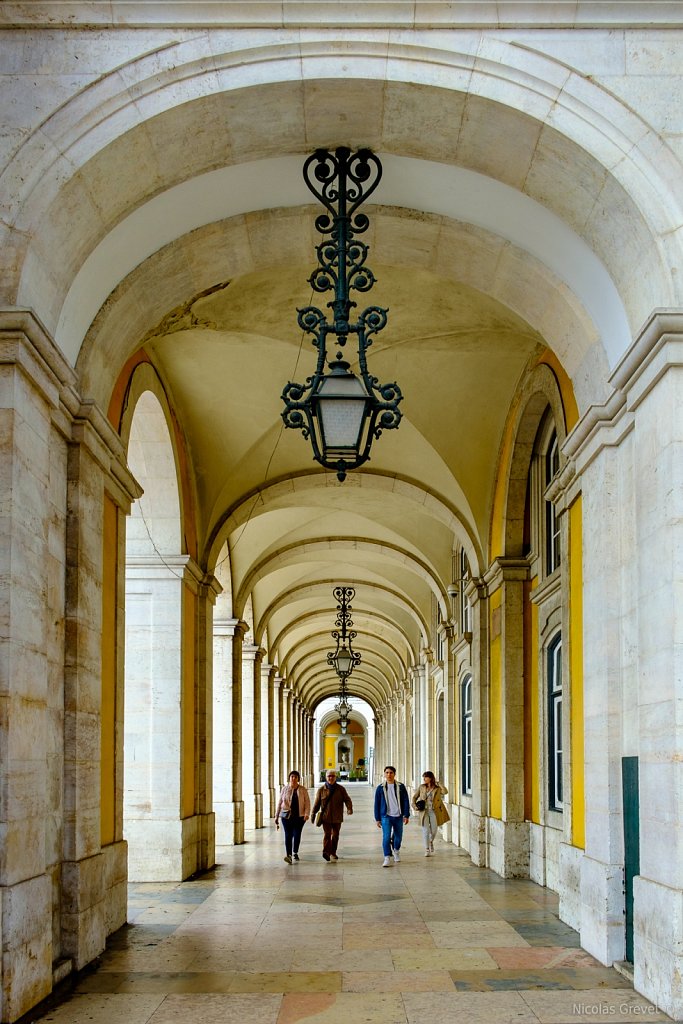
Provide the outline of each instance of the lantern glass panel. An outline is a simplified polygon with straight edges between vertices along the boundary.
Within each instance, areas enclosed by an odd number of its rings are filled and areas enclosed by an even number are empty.
[[[341,648],[335,657],[334,661],[337,674],[341,676],[345,676],[349,674],[352,666],[352,656],[347,648]]]
[[[337,374],[332,373],[324,379],[317,395],[318,413],[323,451],[329,455],[341,454],[359,451],[367,407],[370,400],[361,380],[351,373]]]

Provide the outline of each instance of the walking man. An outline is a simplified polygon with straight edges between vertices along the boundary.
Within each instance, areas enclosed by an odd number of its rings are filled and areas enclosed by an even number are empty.
[[[391,863],[391,855],[397,864],[400,860],[399,850],[401,846],[404,824],[408,823],[410,815],[410,801],[405,785],[395,781],[396,769],[392,766],[387,766],[384,770],[385,781],[378,786],[375,792],[374,815],[377,827],[382,829],[384,862],[382,867],[389,867]]]
[[[317,790],[312,810],[312,819],[323,827],[323,848],[322,857],[329,862],[338,860],[337,851],[340,830],[343,819],[345,806],[350,816],[353,812],[352,802],[345,788],[336,782],[336,772],[329,770],[326,774],[326,782]],[[316,818],[316,813],[320,811],[320,822]]]

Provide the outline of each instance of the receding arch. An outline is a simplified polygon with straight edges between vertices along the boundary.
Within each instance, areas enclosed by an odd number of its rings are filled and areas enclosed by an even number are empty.
[[[451,65],[455,99],[461,100],[465,85],[473,100],[515,112],[526,111],[546,133],[567,141],[571,154],[577,162],[579,150],[595,153],[596,167],[603,166],[603,181],[615,180],[631,208],[631,222],[642,222],[646,209],[651,222],[643,226],[658,269],[658,294],[672,294],[672,283],[661,254],[669,247],[669,262],[680,243],[676,230],[681,220],[680,209],[671,203],[670,184],[679,172],[674,156],[661,146],[640,118],[600,87],[552,59],[496,39],[495,45],[482,40],[475,64],[470,53],[454,53],[387,40],[358,42],[351,76],[368,79],[369,87],[390,75],[389,88],[400,89],[406,82],[427,89],[434,63]],[[174,66],[169,53],[155,56],[168,66],[164,72],[152,74],[153,61],[135,59],[128,66],[141,96],[134,106],[125,90],[112,90],[109,75],[89,91],[90,107],[66,103],[45,130],[62,140],[62,147],[40,151],[38,136],[27,139],[6,174],[24,183],[18,191],[16,212],[7,218],[29,237],[42,214],[61,197],[56,170],[62,152],[78,170],[105,147],[119,143],[118,133],[123,131],[131,144],[137,125],[181,107],[190,95],[204,103],[206,117],[213,97],[206,96],[212,89],[230,100],[259,66],[261,111],[264,107],[262,91],[270,87],[295,89],[295,102],[303,122],[302,82],[309,78],[307,67],[325,52],[332,66],[339,60],[334,39],[277,45],[239,54],[214,52],[210,35],[204,39],[204,57],[171,46],[180,62]],[[31,259],[19,260],[11,299],[29,303],[48,315],[49,298],[30,294]],[[48,324],[55,323],[65,290],[64,279],[76,262],[67,257],[52,302],[53,312],[45,317]],[[295,63],[297,83],[282,83],[287,62]],[[205,75],[205,60],[224,69],[218,78]],[[497,103],[501,78],[506,82],[507,106]],[[106,220],[100,212],[99,238],[107,233]],[[102,116],[105,94],[112,119]],[[627,281],[619,281],[621,293],[628,297]],[[138,195],[128,208],[139,207],[144,200]],[[380,149],[373,133],[364,140]],[[88,244],[92,253],[98,236],[96,231]],[[25,243],[17,236],[16,248],[23,253]],[[35,239],[35,247],[45,246],[44,236]],[[636,290],[640,290],[632,269],[628,270]],[[565,161],[571,174],[572,158]],[[98,141],[91,134],[97,125]],[[437,91],[450,97],[450,89]],[[530,189],[535,177],[529,174]],[[394,58],[387,63],[388,50]]]
[[[281,593],[262,614],[256,636],[261,644],[262,636],[262,630],[267,627],[273,616],[276,612],[284,607],[291,605],[292,601],[302,599],[310,596],[319,597],[321,590],[327,591],[338,584],[338,579],[331,577],[289,588]],[[362,586],[387,596],[399,606],[405,609],[409,616],[415,623],[421,635],[426,638],[429,633],[427,619],[420,611],[419,607],[407,596],[389,587],[363,581]],[[330,615],[333,610],[333,606],[330,602]]]
[[[351,540],[329,538],[294,544],[283,548],[254,567],[243,582],[235,599],[235,610],[239,614],[257,582],[276,567],[285,563],[288,559],[301,557],[304,548],[308,552],[347,548],[355,550],[375,551],[387,556],[389,561],[398,561],[412,571],[428,588],[435,596],[445,616],[447,607],[447,595],[445,585],[437,579],[432,570],[421,560],[408,552],[382,542],[358,538]]]
[[[128,461],[144,492],[132,507],[126,532],[125,598],[126,602],[123,829],[128,843],[129,876],[132,880],[145,881],[184,877],[182,818],[195,794],[185,789],[182,737],[184,708],[184,646],[186,642],[184,589],[187,558],[182,552],[181,501],[173,443],[165,412],[157,395],[158,383],[147,366],[136,382],[140,391],[127,407],[124,434],[128,441]],[[144,376],[155,390],[145,388]]]

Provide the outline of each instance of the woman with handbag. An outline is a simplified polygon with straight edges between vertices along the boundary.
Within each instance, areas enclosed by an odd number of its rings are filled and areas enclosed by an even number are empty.
[[[345,808],[350,816],[353,812],[352,802],[345,788],[336,782],[336,772],[331,769],[326,772],[326,781],[318,790],[315,797],[312,814],[317,825],[323,826],[323,847],[322,856],[327,862],[338,861],[337,850],[341,825],[343,821]],[[318,812],[318,819],[314,818]]]
[[[275,824],[278,831],[281,820],[284,832],[286,852],[284,860],[289,864],[300,859],[298,854],[303,826],[310,816],[311,810],[309,794],[305,787],[300,785],[300,773],[294,769],[289,775],[288,783],[282,788],[275,813]]]
[[[412,805],[420,815],[425,847],[425,856],[430,858],[434,853],[434,839],[438,827],[448,821],[450,817],[444,803],[443,798],[447,793],[447,789],[440,784],[436,779],[433,772],[427,770],[423,775],[423,783],[413,795]]]

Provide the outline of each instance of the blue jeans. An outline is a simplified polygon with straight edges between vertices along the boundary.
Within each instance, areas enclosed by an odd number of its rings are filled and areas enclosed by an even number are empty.
[[[304,821],[304,817],[297,817],[293,819],[288,816],[280,819],[283,827],[285,842],[286,854],[290,856],[294,853],[298,853]]]
[[[383,843],[383,852],[385,857],[391,856],[392,847],[397,851],[401,848],[403,829],[403,820],[402,815],[398,817],[383,815],[381,820]]]

